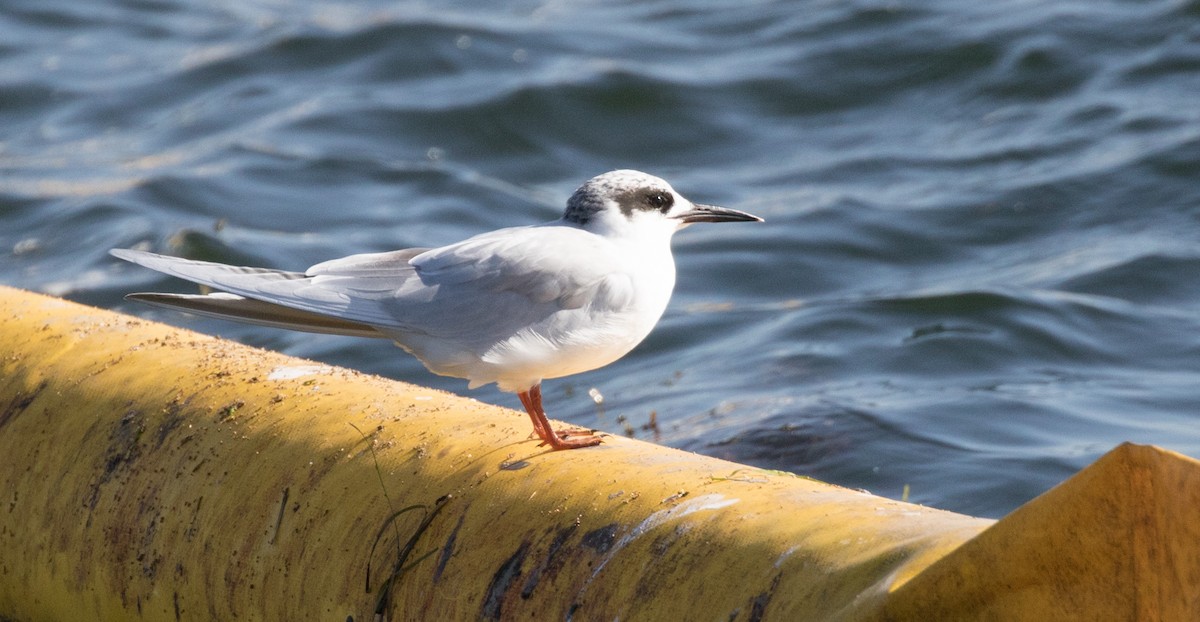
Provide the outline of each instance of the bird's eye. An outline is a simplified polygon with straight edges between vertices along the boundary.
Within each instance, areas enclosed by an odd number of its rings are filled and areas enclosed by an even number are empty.
[[[673,198],[670,194],[656,193],[651,193],[646,196],[646,203],[653,208],[664,212],[668,211],[673,204]]]

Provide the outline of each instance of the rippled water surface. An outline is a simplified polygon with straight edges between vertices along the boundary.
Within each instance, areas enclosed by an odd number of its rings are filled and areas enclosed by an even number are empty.
[[[293,269],[352,253],[448,243],[488,229],[552,220],[576,184],[607,169],[636,167],[662,176],[690,198],[760,213],[767,224],[695,226],[674,240],[680,276],[672,304],[656,331],[633,354],[607,368],[546,384],[552,417],[895,497],[979,515],[999,516],[1054,485],[1123,440],[1152,443],[1200,457],[1200,3],[1190,2],[706,2],[701,1],[494,3],[16,0],[0,10],[0,281],[519,408],[516,397],[434,376],[387,343],[262,329],[152,310],[121,300],[128,290],[188,291],[188,285],[109,258],[108,248],[133,246],[196,257]]]

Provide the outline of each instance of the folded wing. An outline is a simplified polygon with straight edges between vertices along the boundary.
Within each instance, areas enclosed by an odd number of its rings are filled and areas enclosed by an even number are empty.
[[[478,353],[521,330],[538,325],[557,312],[608,302],[594,295],[607,276],[612,293],[609,259],[613,254],[602,238],[572,227],[563,227],[552,236],[540,235],[541,226],[499,230],[433,250],[418,248],[383,253],[361,254],[317,264],[304,273],[233,266],[123,249],[110,251],[116,257],[225,292],[211,295],[131,294],[132,299],[215,317],[313,332],[392,338],[404,344],[407,333],[447,340]],[[580,255],[599,258],[595,264],[577,261]]]

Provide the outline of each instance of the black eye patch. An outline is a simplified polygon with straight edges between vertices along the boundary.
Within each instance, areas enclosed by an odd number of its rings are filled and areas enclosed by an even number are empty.
[[[647,205],[654,209],[661,211],[665,213],[673,206],[674,200],[672,195],[668,193],[656,192],[651,192],[646,194],[644,199]]]
[[[614,196],[622,214],[629,218],[634,212],[643,211],[657,211],[665,214],[672,208],[675,202],[673,193],[660,187],[649,186],[620,192]]]

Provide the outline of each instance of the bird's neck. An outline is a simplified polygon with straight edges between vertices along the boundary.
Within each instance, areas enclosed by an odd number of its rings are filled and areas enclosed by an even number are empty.
[[[611,223],[595,220],[583,227],[575,223],[564,222],[569,226],[579,227],[603,238],[610,243],[620,258],[620,265],[633,279],[639,292],[639,301],[654,307],[665,308],[675,283],[675,267],[670,245],[673,229],[665,227],[643,226],[630,226],[625,222]]]

